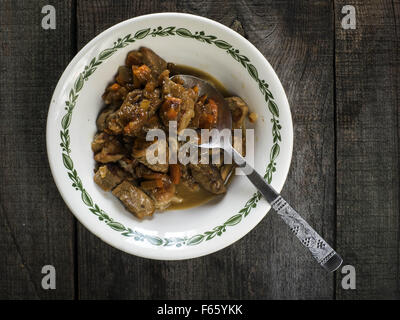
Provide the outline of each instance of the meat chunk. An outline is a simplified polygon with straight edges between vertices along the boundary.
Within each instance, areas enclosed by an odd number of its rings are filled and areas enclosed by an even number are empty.
[[[124,87],[117,83],[114,83],[106,89],[105,93],[101,96],[105,104],[111,106],[114,110],[121,105],[122,102],[125,98],[128,92],[127,88]]]
[[[97,128],[100,131],[104,131],[104,130],[107,126],[107,121],[109,116],[114,112],[116,108],[111,106],[112,107],[106,107],[99,115],[96,122]]]
[[[92,151],[95,153],[97,153],[101,151],[104,146],[107,139],[108,139],[108,135],[103,132],[101,132],[96,134],[95,134],[94,138],[91,144]]]
[[[118,161],[119,166],[128,173],[134,178],[136,177],[135,172],[135,168],[137,167],[138,163],[139,162],[135,159],[131,159],[127,157],[125,157]]]
[[[128,211],[132,213],[140,219],[151,216],[154,212],[155,208],[153,200],[145,193],[139,188],[134,186],[129,182],[125,180],[115,188],[112,192],[114,196],[118,197]]]
[[[168,126],[169,119],[168,114],[169,109],[173,108],[177,113],[176,119],[178,124],[177,130],[179,132],[187,127],[194,116],[194,106],[197,99],[197,94],[192,88],[186,89],[180,84],[176,83],[168,78],[164,78],[163,85],[163,96],[166,101],[166,103],[170,104],[162,108],[160,115],[162,119],[165,126]],[[171,97],[175,98],[177,99],[171,99]]]
[[[151,198],[154,200],[156,209],[159,210],[164,210],[168,208],[171,204],[176,203],[180,203],[184,200],[183,199],[175,195],[175,185],[171,183],[167,186],[165,186],[161,188],[156,188],[152,189],[149,193]]]
[[[118,69],[118,73],[115,79],[118,84],[122,86],[123,86],[129,83],[132,83],[133,78],[132,77],[132,71],[129,67],[125,66],[120,66]]]
[[[180,165],[181,171],[181,179],[180,183],[182,184],[191,191],[197,192],[200,188],[199,185],[194,179],[188,167],[189,166]]]
[[[179,203],[183,200],[175,195],[176,191],[176,187],[175,186],[167,175],[163,175],[162,179],[156,179],[143,181],[141,184],[142,189],[144,189],[154,201],[156,209],[160,210],[164,210],[169,207],[173,203]]]
[[[245,148],[246,144],[245,131],[246,128],[245,121],[249,111],[247,104],[239,97],[230,97],[225,99],[230,110],[232,115],[232,129],[242,129],[243,132],[241,141],[236,137],[234,137],[233,145],[244,157],[246,152]]]
[[[133,136],[137,135],[140,131],[142,127],[151,116],[154,115],[161,102],[159,90],[154,90],[153,94],[144,94],[142,90],[134,90],[128,93],[124,101],[119,109],[108,117],[107,122],[107,127],[105,130],[110,133],[115,135],[122,134]]]
[[[133,118],[144,117],[145,114],[144,111],[139,108],[139,104],[142,98],[142,90],[137,89],[130,92],[126,97],[120,108],[116,111],[107,117],[105,131],[110,134],[116,134],[114,135],[122,134],[124,128]]]
[[[171,71],[167,69],[163,71],[158,78],[157,85],[158,86],[162,86],[164,79],[169,78],[170,72]]]
[[[140,184],[140,186],[154,201],[156,209],[164,210],[168,207],[173,203],[179,203],[183,200],[175,195],[176,191],[175,186],[172,182],[170,177],[166,174],[153,171],[143,165],[139,165],[136,169],[136,174],[138,178],[144,179]]]
[[[105,191],[110,191],[124,179],[126,175],[125,172],[114,165],[104,165],[99,167],[99,168],[95,174],[94,179],[95,183],[100,186],[101,189]]]
[[[225,186],[219,170],[211,164],[189,164],[193,178],[197,182],[205,189],[210,192],[216,194],[221,194],[226,192],[226,188]]]
[[[139,138],[135,140],[135,142],[132,151],[132,156],[140,162],[146,166],[154,171],[165,173],[168,171],[168,146],[166,140],[148,141],[143,139]],[[149,159],[147,159],[147,151],[149,147],[155,148],[153,152],[149,150],[151,155],[159,159],[163,160],[164,163],[155,163],[153,164],[149,162]],[[164,153],[159,155],[158,151],[159,150]]]
[[[145,47],[140,47],[139,51],[142,55],[142,62],[150,68],[151,70],[152,77],[156,80],[165,69],[167,69],[167,62],[155,53],[150,49]]]
[[[141,129],[141,130],[137,135],[138,137],[145,138],[148,132],[154,129],[160,129],[165,131],[165,129],[163,125],[160,120],[160,118],[156,115],[154,115],[151,117],[146,121]]]
[[[143,57],[142,53],[137,50],[134,50],[129,52],[126,58],[125,63],[128,66],[137,65],[141,65],[143,62]]]
[[[144,165],[143,164],[139,164],[135,169],[135,173],[138,178],[141,178],[149,180],[153,180],[164,179],[167,175],[163,173],[153,171]]]
[[[116,137],[107,134],[103,132],[99,134],[96,134],[92,143],[92,150],[96,153],[94,158],[97,162],[104,163],[115,162],[123,158],[125,153],[125,150],[122,145]]]
[[[239,97],[227,97],[229,98],[225,98],[225,100],[231,112],[232,116],[232,128],[235,129],[241,128],[245,129],[245,120],[248,114],[249,110],[249,109],[246,103]]]

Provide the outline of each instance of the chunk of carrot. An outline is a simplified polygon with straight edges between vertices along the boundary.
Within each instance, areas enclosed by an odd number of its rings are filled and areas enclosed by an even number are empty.
[[[109,88],[109,90],[113,91],[117,91],[121,86],[117,83],[112,84]]]
[[[218,106],[214,100],[209,98],[208,103],[210,106],[210,108],[211,112],[215,119],[217,119],[218,111]]]
[[[172,183],[176,185],[179,184],[181,175],[181,170],[179,165],[177,164],[170,164],[170,174],[172,182]]]
[[[164,185],[163,181],[161,179],[158,179],[154,180],[150,180],[141,182],[140,186],[144,189],[146,190],[150,190],[156,188],[162,188]]]
[[[147,65],[143,64],[142,66],[138,67],[133,65],[132,68],[133,75],[142,83],[144,83],[150,80],[151,76],[151,70]]]
[[[166,113],[166,115],[169,120],[175,120],[177,118],[178,114],[178,113],[174,108],[170,108]]]

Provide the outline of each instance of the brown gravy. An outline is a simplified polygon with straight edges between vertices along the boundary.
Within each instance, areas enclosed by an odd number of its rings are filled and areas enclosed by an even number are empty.
[[[180,203],[173,204],[166,209],[169,210],[179,210],[186,209],[204,204],[208,202],[217,196],[217,195],[211,193],[201,187],[200,187],[199,191],[195,192],[188,190],[183,184],[178,184],[176,190],[176,195],[184,200]]]

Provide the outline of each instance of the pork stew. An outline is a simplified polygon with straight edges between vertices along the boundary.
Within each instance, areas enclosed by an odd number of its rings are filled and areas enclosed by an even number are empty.
[[[180,83],[172,81],[170,77],[175,74],[189,73],[212,81],[225,96],[232,115],[233,128],[245,130],[245,120],[248,115],[248,107],[240,97],[228,96],[225,89],[210,76],[206,77],[204,72],[189,68],[183,68],[167,62],[148,48],[142,47],[128,53],[124,65],[119,67],[113,82],[106,88],[102,97],[105,106],[98,116],[96,124],[98,130],[91,145],[96,163],[94,181],[103,191],[109,191],[121,201],[127,210],[140,219],[152,216],[155,211],[186,208],[203,203],[218,195],[226,193],[230,174],[235,166],[231,164],[168,164],[150,163],[146,156],[146,150],[161,141],[146,141],[146,134],[152,129],[161,129],[168,135],[169,120],[176,121],[178,132],[186,128],[198,129],[211,128],[216,124],[218,110],[214,101],[204,96],[199,97],[197,88],[186,88]]]

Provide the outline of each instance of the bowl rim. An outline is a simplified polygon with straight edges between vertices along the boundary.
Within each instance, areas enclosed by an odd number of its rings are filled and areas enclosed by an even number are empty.
[[[283,94],[282,98],[286,103],[288,107],[287,114],[290,124],[287,128],[286,134],[289,151],[287,155],[289,165],[286,171],[282,173],[282,186],[277,187],[277,192],[280,192],[286,181],[291,164],[293,149],[293,122],[289,103],[283,87],[276,73],[264,55],[248,40],[238,33],[226,26],[214,20],[201,16],[192,14],[175,12],[162,12],[142,15],[122,21],[108,28],[97,35],[78,51],[76,55],[71,60],[60,77],[54,91],[51,99],[47,117],[46,132],[46,143],[47,155],[54,182],[65,203],[76,219],[92,233],[111,246],[127,253],[145,258],[160,260],[179,260],[190,259],[214,253],[227,247],[239,240],[249,233],[267,214],[269,210],[265,212],[255,225],[245,232],[238,238],[231,241],[227,241],[221,246],[200,253],[182,256],[173,256],[173,250],[171,255],[166,256],[155,255],[151,250],[147,255],[145,250],[128,251],[118,242],[112,241],[112,237],[108,237],[98,229],[91,227],[91,223],[84,220],[76,211],[72,206],[67,198],[65,189],[62,185],[63,183],[58,175],[59,167],[51,157],[50,152],[53,143],[52,141],[51,130],[53,125],[50,118],[52,106],[60,92],[60,87],[64,82],[66,77],[80,59],[86,55],[88,50],[103,37],[106,37],[115,30],[130,24],[135,21],[136,22],[150,18],[159,17],[184,17],[201,21],[217,29],[221,29],[229,34],[234,38],[237,38],[248,46],[249,51],[263,62],[268,72],[280,88]]]

